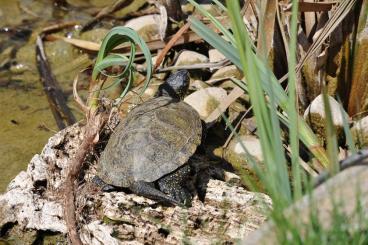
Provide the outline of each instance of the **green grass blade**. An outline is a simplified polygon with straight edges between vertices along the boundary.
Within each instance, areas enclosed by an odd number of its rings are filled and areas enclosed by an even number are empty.
[[[205,16],[211,20],[211,21],[222,33],[233,45],[235,45],[235,41],[233,35],[211,14],[207,11],[199,4],[197,3],[193,0],[188,0],[188,2],[189,2]]]
[[[347,114],[344,110],[342,106],[342,103],[340,99],[338,99],[338,100],[340,107],[340,112],[342,116],[343,122],[343,126],[344,132],[346,139],[346,141],[348,148],[352,154],[356,154],[358,151],[356,147],[356,145],[353,139],[352,134],[350,130],[348,119],[348,115]]]
[[[298,121],[297,100],[296,91],[296,73],[294,67],[296,67],[296,57],[297,33],[298,1],[296,0],[292,0],[292,6],[291,29],[289,48],[288,67],[289,71],[288,88],[289,92],[288,107],[287,113],[289,121],[289,134],[291,154],[291,161],[293,181],[294,196],[294,200],[300,199],[302,195],[302,184],[300,167],[299,162],[299,143],[298,130],[299,126]]]
[[[337,173],[339,169],[338,158],[338,147],[336,130],[333,124],[331,109],[330,103],[327,92],[327,88],[325,87],[322,92],[324,108],[326,119],[326,131],[327,151],[330,162],[331,163],[329,167],[332,174],[336,174]]]

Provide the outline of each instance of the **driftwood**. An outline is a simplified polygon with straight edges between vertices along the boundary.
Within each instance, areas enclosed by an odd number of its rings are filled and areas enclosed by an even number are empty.
[[[38,35],[36,43],[36,57],[37,65],[40,75],[43,86],[53,115],[55,119],[57,125],[59,129],[62,129],[69,125],[75,124],[76,120],[74,116],[68,106],[64,95],[57,81],[52,73],[44,51],[42,40]]]
[[[85,244],[175,244],[187,242],[198,244],[211,244],[215,241],[224,242],[235,242],[259,227],[266,219],[264,212],[271,204],[270,198],[263,194],[250,192],[229,182],[210,180],[207,187],[207,193],[203,202],[195,198],[191,208],[185,209],[178,207],[165,207],[153,201],[137,195],[120,192],[102,193],[91,183],[91,179],[96,175],[97,158],[103,146],[99,143],[95,148],[95,154],[89,154],[84,160],[84,168],[78,179],[78,188],[75,196],[76,214],[81,242]],[[20,173],[9,185],[6,192],[0,196],[0,239],[19,239],[18,235],[13,231],[18,230],[24,236],[30,232],[33,240],[24,243],[32,244],[37,237],[33,234],[44,234],[48,232],[66,234],[67,229],[63,213],[63,189],[70,163],[78,154],[85,135],[86,128],[76,124],[61,131],[51,138],[41,153],[34,156],[28,166],[27,170]],[[104,142],[114,126],[117,122],[112,119],[103,129],[100,141]],[[20,241],[24,241],[23,236]]]

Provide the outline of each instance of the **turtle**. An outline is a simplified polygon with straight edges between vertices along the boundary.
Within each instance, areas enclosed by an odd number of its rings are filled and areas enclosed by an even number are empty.
[[[106,146],[99,159],[98,178],[109,187],[121,187],[126,188],[136,194],[161,202],[175,205],[186,206],[191,206],[192,196],[186,184],[193,174],[193,167],[189,160],[203,140],[204,133],[203,124],[197,111],[182,100],[189,87],[189,72],[185,70],[180,70],[170,75],[164,83],[160,85],[157,92],[153,98],[133,108],[127,115],[125,119],[120,122],[110,137]]]

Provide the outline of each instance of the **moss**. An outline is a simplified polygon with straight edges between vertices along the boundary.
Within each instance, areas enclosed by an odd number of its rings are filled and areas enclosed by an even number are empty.
[[[208,114],[208,115],[214,111],[218,106],[219,105],[219,101],[214,98],[215,97],[210,96],[207,102],[206,107],[206,114]]]
[[[127,224],[132,225],[134,224],[131,220],[127,219],[119,219],[115,218],[113,219],[106,216],[104,216],[102,220],[103,223],[107,225],[112,225]]]

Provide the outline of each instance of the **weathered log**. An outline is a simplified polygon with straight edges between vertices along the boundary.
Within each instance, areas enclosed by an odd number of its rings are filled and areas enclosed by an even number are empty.
[[[86,244],[175,244],[186,241],[190,241],[194,243],[210,244],[214,241],[233,242],[247,235],[265,221],[266,217],[265,212],[271,204],[270,198],[264,194],[250,192],[241,187],[233,186],[226,182],[215,180],[210,180],[207,187],[207,193],[203,203],[196,198],[189,209],[163,206],[151,200],[132,194],[121,192],[102,193],[93,184],[91,180],[96,174],[97,158],[104,145],[96,145],[95,152],[85,158],[83,171],[79,177],[75,203],[76,207],[76,215],[81,241]],[[66,234],[67,228],[63,215],[63,185],[68,172],[70,162],[77,154],[84,137],[86,128],[76,124],[61,131],[51,138],[40,154],[36,154],[29,164],[27,170],[20,173],[9,185],[6,193],[0,196],[0,230],[5,239],[15,238],[12,230],[16,229],[22,232],[31,231],[42,231],[35,234],[43,233],[49,231]],[[104,129],[101,142],[106,141],[108,128],[114,128],[111,121]]]

